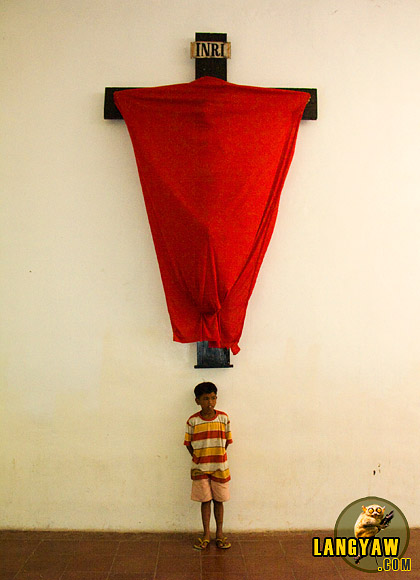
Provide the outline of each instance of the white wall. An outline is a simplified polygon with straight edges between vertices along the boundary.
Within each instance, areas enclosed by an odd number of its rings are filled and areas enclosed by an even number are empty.
[[[419,191],[420,78],[418,72],[420,2],[416,0],[121,0],[5,0],[0,11],[1,67],[2,311],[1,527],[136,530],[192,530],[200,527],[199,507],[189,500],[189,457],[182,445],[185,418],[196,410],[191,389],[202,380],[214,380],[220,387],[219,406],[230,414],[236,440],[230,451],[232,500],[226,508],[226,525],[230,530],[331,528],[342,509],[357,498],[373,494],[387,498],[401,508],[412,525],[420,526],[419,400],[420,286]],[[302,122],[294,161],[283,193],[277,226],[248,310],[241,346],[232,370],[194,370],[195,346],[172,343],[170,327],[129,137],[123,121],[103,121],[104,86],[147,86],[185,82],[194,79],[194,64],[189,58],[189,45],[196,31],[227,32],[233,48],[227,76],[232,83],[319,88],[319,121]]]

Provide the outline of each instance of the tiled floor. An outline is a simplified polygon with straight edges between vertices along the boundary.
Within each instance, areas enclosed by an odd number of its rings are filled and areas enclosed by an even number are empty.
[[[314,558],[311,553],[312,536],[332,536],[332,532],[229,534],[233,547],[228,550],[218,550],[213,543],[204,553],[193,550],[192,545],[196,536],[189,534],[160,534],[132,533],[128,534],[72,532],[40,532],[0,531],[0,580],[313,580],[355,580],[365,578],[373,579],[372,574],[356,570],[339,558]],[[420,530],[411,530],[410,544],[404,557],[411,557],[412,570],[403,572],[381,572],[379,577],[414,580],[420,580]]]

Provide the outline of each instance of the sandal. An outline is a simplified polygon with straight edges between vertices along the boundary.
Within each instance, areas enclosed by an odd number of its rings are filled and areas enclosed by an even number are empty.
[[[231,543],[228,541],[226,537],[222,537],[224,538],[217,538],[216,540],[216,544],[217,548],[222,549],[228,549],[231,547]]]
[[[209,541],[208,539],[204,539],[198,538],[196,543],[193,545],[194,549],[201,550],[205,550],[207,547],[209,543]]]

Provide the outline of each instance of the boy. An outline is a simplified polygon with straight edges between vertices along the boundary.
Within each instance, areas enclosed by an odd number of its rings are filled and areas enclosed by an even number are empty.
[[[223,521],[224,509],[223,502],[229,500],[229,486],[230,474],[227,459],[226,449],[232,441],[229,418],[227,414],[215,409],[217,398],[217,388],[212,382],[203,382],[196,386],[194,390],[196,404],[201,407],[201,411],[188,418],[184,442],[192,458],[191,476],[192,482],[191,500],[201,502],[201,509],[203,528],[203,538],[199,538],[193,548],[204,550],[210,542],[210,528],[211,502],[214,502],[214,515],[216,522],[216,546],[221,549],[229,549],[231,545],[223,534]]]

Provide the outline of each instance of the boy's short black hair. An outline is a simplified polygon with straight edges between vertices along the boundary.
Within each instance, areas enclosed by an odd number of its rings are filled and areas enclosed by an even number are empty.
[[[214,393],[217,394],[217,388],[215,384],[211,382],[202,382],[195,387],[194,390],[195,397],[198,399],[201,395],[206,394]]]

